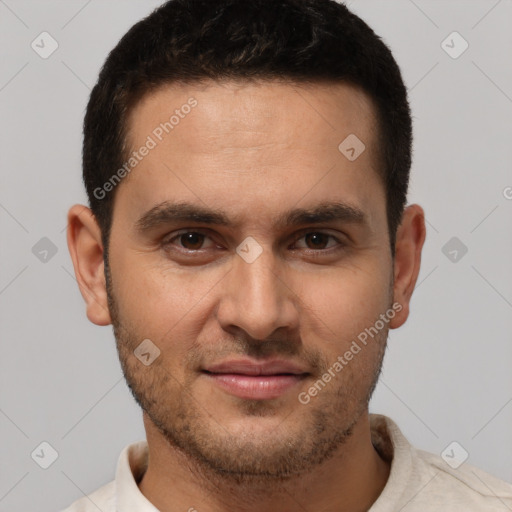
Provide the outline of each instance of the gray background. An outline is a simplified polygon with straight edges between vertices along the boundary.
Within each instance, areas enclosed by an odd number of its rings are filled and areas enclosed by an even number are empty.
[[[0,71],[0,311],[1,319],[0,434],[0,512],[56,511],[112,479],[120,450],[127,444],[144,437],[141,415],[123,380],[110,327],[100,328],[88,322],[66,245],[66,212],[73,203],[86,201],[80,178],[81,124],[88,95],[106,55],[128,28],[160,2],[122,0],[38,1],[0,0],[0,39],[2,55]],[[469,452],[469,462],[512,482],[512,324],[512,140],[512,4],[511,0],[445,1],[410,0],[382,1],[356,0],[348,4],[391,46],[409,89],[415,125],[414,159],[409,200],[425,207],[428,231],[421,271],[408,324],[391,333],[383,374],[370,409],[391,416],[414,445],[439,454],[454,440]],[[42,59],[30,46],[43,30],[49,32],[60,46],[48,59]],[[58,451],[58,459],[45,471],[30,456],[44,440]],[[455,30],[469,43],[469,48],[455,60],[440,45]],[[455,236],[469,251],[454,263],[445,254],[444,245]],[[58,251],[41,262],[37,244],[45,236]],[[460,50],[460,41],[449,44]]]

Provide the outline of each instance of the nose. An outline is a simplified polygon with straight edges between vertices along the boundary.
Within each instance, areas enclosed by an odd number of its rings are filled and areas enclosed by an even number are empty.
[[[223,329],[235,335],[240,329],[253,339],[264,340],[269,337],[278,329],[285,331],[297,329],[299,318],[299,299],[293,289],[293,284],[276,259],[271,250],[265,248],[256,261],[248,262],[241,257],[235,254],[232,270],[226,275],[223,285],[223,290],[217,310],[217,319]]]

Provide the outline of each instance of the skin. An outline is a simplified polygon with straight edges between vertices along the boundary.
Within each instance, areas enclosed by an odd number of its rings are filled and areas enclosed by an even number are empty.
[[[389,328],[399,328],[408,318],[410,300],[417,279],[425,233],[424,211],[417,204],[407,206],[397,233],[395,259],[390,252],[384,186],[376,171],[378,164],[375,111],[371,99],[359,89],[345,84],[211,83],[165,86],[145,96],[130,113],[128,143],[138,149],[154,129],[192,96],[199,104],[123,180],[116,192],[109,252],[110,282],[106,283],[100,230],[89,208],[77,204],[69,210],[68,244],[89,320],[98,325],[113,324],[120,359],[128,384],[142,408],[149,449],[149,466],[138,488],[162,512],[184,511],[192,507],[199,511],[366,511],[381,493],[389,474],[389,462],[382,459],[371,444],[368,402],[380,371]],[[274,356],[301,364],[309,375],[278,398],[263,400],[239,399],[220,388],[200,370],[207,365],[246,355],[258,359]],[[190,221],[170,222],[140,234],[134,225],[144,213],[163,201],[186,202],[208,208],[221,208],[234,225],[207,225]],[[345,202],[365,212],[366,225],[339,220],[295,226],[274,224],[281,214],[295,208],[311,208],[325,201]],[[402,308],[306,406],[298,401],[298,394],[308,390],[366,328],[372,326],[396,302]],[[352,132],[365,143],[366,149],[354,162],[346,159],[337,147]],[[132,352],[146,338],[158,347],[161,355],[149,366],[142,365]],[[260,257],[248,264],[235,250],[250,235],[262,249]],[[193,239],[176,236],[196,229],[206,236]]]

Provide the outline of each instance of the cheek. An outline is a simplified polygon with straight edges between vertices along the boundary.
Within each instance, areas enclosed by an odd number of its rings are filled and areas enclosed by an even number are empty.
[[[163,348],[173,346],[172,351],[178,350],[186,352],[197,339],[223,296],[223,278],[229,274],[229,264],[202,270],[180,269],[165,261],[165,257],[127,251],[113,256],[112,274],[120,318],[141,339],[149,338]],[[348,260],[346,265],[328,270],[324,268],[312,272],[307,275],[290,270],[283,278],[300,299],[295,306],[299,309],[301,328],[305,340],[322,340],[327,351],[330,343],[335,351],[341,350],[340,343],[348,343],[362,331],[373,323],[389,307],[389,289],[388,278],[391,271],[382,262],[378,254],[373,252],[360,256],[356,265]]]
[[[147,261],[148,256],[143,254],[121,257],[112,273],[115,294],[118,303],[120,319],[129,323],[133,332],[153,340],[164,347],[178,337],[185,344],[189,337],[201,327],[200,319],[204,317],[209,295],[215,294],[218,286],[222,286],[222,276],[227,272],[221,268],[198,272],[176,269],[165,263],[163,255],[157,263]]]
[[[340,351],[345,345],[350,343],[360,333],[370,326],[374,325],[380,314],[385,312],[389,307],[389,294],[388,275],[382,267],[376,266],[361,270],[353,270],[341,269],[318,278],[309,280],[302,290],[303,301],[307,308],[305,312],[311,324],[311,329],[315,337],[330,345],[333,350]]]

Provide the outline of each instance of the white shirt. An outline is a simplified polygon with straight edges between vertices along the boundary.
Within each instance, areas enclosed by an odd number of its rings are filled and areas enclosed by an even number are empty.
[[[512,512],[512,485],[466,463],[454,469],[439,456],[414,448],[403,435],[395,423],[389,418],[382,415],[370,414],[372,443],[384,459],[391,460],[391,468],[388,480],[380,496],[368,512]],[[115,512],[158,512],[157,508],[148,501],[137,486],[147,467],[147,441],[139,441],[125,447],[119,457],[115,479],[89,495],[77,500],[63,512]],[[455,452],[448,450],[448,456],[457,455]]]

